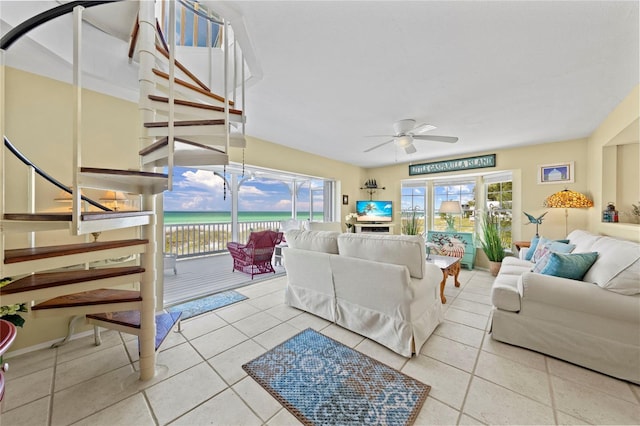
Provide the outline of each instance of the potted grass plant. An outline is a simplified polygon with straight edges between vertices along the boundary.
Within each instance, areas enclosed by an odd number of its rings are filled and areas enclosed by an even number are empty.
[[[421,222],[418,213],[419,213],[417,208],[413,208],[413,209],[403,212],[402,215],[401,231],[403,235],[419,235],[422,233],[421,226]]]
[[[505,250],[503,246],[498,221],[498,217],[489,211],[484,215],[481,226],[480,244],[490,263],[490,271],[494,277],[497,275],[501,267],[501,263],[505,256]]]

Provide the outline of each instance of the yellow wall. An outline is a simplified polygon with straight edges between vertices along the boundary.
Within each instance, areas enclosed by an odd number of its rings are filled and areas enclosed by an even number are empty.
[[[478,154],[497,153],[497,166],[486,171],[510,170],[514,172],[514,240],[531,238],[536,229],[531,225],[526,225],[522,211],[537,215],[549,210],[540,232],[552,238],[564,237],[564,212],[543,208],[542,202],[548,195],[565,188],[563,184],[538,184],[536,178],[538,165],[569,161],[575,161],[575,182],[566,187],[593,196],[597,207],[585,210],[571,210],[569,216],[569,230],[580,228],[640,240],[639,225],[619,224],[608,225],[600,223],[601,204],[611,200],[602,194],[602,148],[623,133],[638,121],[638,86],[589,138],[477,153]],[[71,184],[71,154],[72,94],[70,85],[9,68],[6,72],[6,126],[7,135],[26,156],[62,182]],[[337,179],[339,187],[338,200],[342,223],[346,214],[355,210],[355,200],[367,198],[367,194],[359,188],[366,179],[373,178],[388,189],[379,192],[375,198],[393,199],[400,206],[400,180],[409,178],[407,164],[365,169],[254,138],[249,137],[245,160],[247,164],[327,178]],[[138,136],[140,131],[137,104],[85,90],[84,95],[83,151],[84,165],[120,168],[137,167]],[[66,331],[67,318],[42,320],[29,319],[11,349],[17,350],[62,337]],[[8,180],[6,189],[7,211],[23,211],[26,205],[26,168],[7,154],[6,163]],[[42,179],[37,178],[37,209],[61,208],[53,201],[58,191],[42,183]],[[46,233],[38,236],[38,245],[62,238],[72,239],[65,233]],[[242,150],[234,150],[231,154],[231,161],[242,162]],[[24,245],[24,236],[20,242],[9,236],[7,242],[16,246]],[[341,194],[349,195],[350,205],[341,206]],[[441,177],[457,173],[424,176]],[[394,232],[400,232],[398,224]]]
[[[8,138],[26,157],[53,177],[66,185],[72,185],[72,154],[73,94],[71,85],[7,67],[5,73],[6,108],[5,113],[5,131]],[[137,160],[139,123],[137,106],[129,102],[89,91],[83,91],[83,117],[82,136],[85,140],[82,153],[85,166],[123,168],[137,167]],[[5,212],[27,212],[28,168],[11,154],[5,150]],[[11,350],[17,350],[64,336],[67,328],[68,318],[60,317],[43,319],[28,318],[24,327],[20,330]],[[54,201],[60,191],[40,177],[35,177],[36,211],[67,211],[70,205]],[[36,246],[84,241],[84,236],[71,237],[68,231],[39,232],[36,236]],[[25,247],[28,242],[26,233],[6,234],[5,242],[8,248]],[[115,231],[108,236],[101,236],[101,239],[113,239],[128,231]],[[84,191],[87,196],[97,199],[100,192]]]
[[[68,84],[11,68],[6,69],[6,134],[18,149],[35,164],[66,185],[72,185],[72,148],[73,98],[72,87]],[[83,91],[83,166],[117,168],[138,168],[138,137],[141,130],[137,104],[87,90]],[[350,200],[355,200],[363,171],[359,167],[313,155],[254,138],[249,138],[244,160],[247,164],[309,175],[336,179],[341,187],[341,194],[351,194]],[[66,334],[68,318],[35,319],[28,318],[24,328],[20,330],[11,350],[15,351],[62,337]],[[6,177],[6,212],[27,212],[28,168],[9,153],[5,157]],[[36,211],[67,211],[69,205],[54,201],[60,191],[36,176]],[[85,236],[71,237],[67,231],[50,231],[36,234],[36,246],[84,241]],[[27,243],[27,234],[6,234],[7,248],[25,247]],[[100,236],[101,240],[120,238],[125,229]],[[242,162],[242,150],[233,149],[230,158],[235,162]],[[339,204],[342,220],[351,207]],[[100,191],[84,191],[91,198],[98,199]]]
[[[631,156],[635,156],[635,159],[626,159],[622,163],[618,161],[618,145],[639,144],[638,124],[640,115],[639,103],[640,99],[640,86],[636,86],[631,92],[609,115],[598,127],[588,139],[587,147],[588,169],[589,167],[588,186],[592,193],[594,201],[594,208],[590,209],[589,220],[589,228],[592,232],[619,237],[636,241],[640,241],[640,225],[623,223],[611,224],[601,222],[601,212],[606,206],[608,202],[615,202],[618,209],[628,209],[631,202],[637,205],[638,200],[621,199],[619,204],[617,199],[618,195],[624,195],[618,193],[618,180],[625,180],[620,186],[624,187],[624,193],[631,197],[634,192],[640,198],[638,175],[640,164],[639,151],[637,147],[620,147],[620,153],[626,152]],[[626,167],[623,173],[618,172],[618,167]],[[605,155],[603,160],[603,152],[611,154]],[[611,147],[617,147],[612,152]]]
[[[480,172],[513,171],[513,209],[514,213],[513,230],[513,240],[529,240],[535,233],[535,226],[526,224],[529,223],[521,212],[525,211],[535,216],[541,215],[544,211],[549,211],[539,231],[552,238],[562,238],[565,234],[565,221],[564,210],[544,208],[543,203],[546,197],[567,187],[578,192],[588,193],[588,165],[586,153],[586,139],[574,140],[500,150],[479,152],[473,155],[482,155],[496,153],[496,167],[471,170],[467,174],[476,174]],[[408,175],[408,163],[367,170],[367,177],[376,178],[379,184],[388,187],[385,196],[392,197],[396,204],[400,206],[400,181],[404,179],[417,178],[438,178],[463,175],[466,172],[453,172],[414,176]],[[538,165],[575,161],[575,182],[570,184],[537,184]],[[586,229],[588,224],[588,215],[586,211],[572,210],[569,214],[569,232],[573,229]],[[396,216],[396,231],[399,231],[399,212]],[[457,157],[447,157],[442,160],[452,159]],[[460,156],[467,157],[471,155]]]
[[[245,162],[250,165],[285,171],[326,178],[335,179],[339,185],[336,202],[340,209],[340,215],[335,219],[344,223],[344,215],[355,210],[355,200],[363,197],[359,188],[364,180],[364,170],[359,167],[294,149],[252,137],[247,137],[247,147],[245,151]],[[231,151],[231,162],[242,162],[242,152],[238,148]],[[342,194],[349,196],[349,205],[342,205]]]

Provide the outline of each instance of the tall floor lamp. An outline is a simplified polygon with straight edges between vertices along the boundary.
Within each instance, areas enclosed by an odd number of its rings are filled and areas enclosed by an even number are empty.
[[[581,193],[565,189],[549,196],[544,202],[544,206],[554,208],[565,208],[565,236],[568,235],[568,208],[584,208],[593,207],[593,201],[589,199]]]

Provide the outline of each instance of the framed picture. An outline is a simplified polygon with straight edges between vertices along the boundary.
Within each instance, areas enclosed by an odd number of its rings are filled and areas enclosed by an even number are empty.
[[[344,205],[348,205],[349,201],[349,199],[348,195],[342,195],[342,204]]]
[[[538,184],[574,183],[574,163],[572,160],[571,162],[567,162],[543,165],[538,165]]]

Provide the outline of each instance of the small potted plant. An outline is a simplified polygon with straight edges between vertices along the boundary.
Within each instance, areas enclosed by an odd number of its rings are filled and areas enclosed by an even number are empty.
[[[355,221],[358,217],[357,213],[350,213],[345,216],[345,220],[347,229],[347,232],[351,233],[354,226],[353,221]]]
[[[505,255],[505,250],[502,244],[502,240],[498,224],[498,217],[490,212],[488,212],[484,215],[481,226],[480,244],[490,263],[490,271],[494,277],[497,275],[500,269],[501,263]]]
[[[0,306],[0,317],[4,320],[8,321],[18,327],[23,327],[25,320],[19,313],[22,312],[27,312],[26,304],[23,303],[19,304]],[[0,279],[0,288],[10,283],[12,279],[8,277]]]

